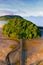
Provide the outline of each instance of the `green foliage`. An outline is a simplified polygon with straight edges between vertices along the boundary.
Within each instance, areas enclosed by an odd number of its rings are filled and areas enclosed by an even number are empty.
[[[2,30],[4,35],[11,38],[14,38],[21,39],[19,38],[26,39],[39,38],[40,36],[40,32],[37,26],[30,21],[26,20],[19,16],[15,16],[13,19],[9,19],[7,24],[4,25],[3,30]]]
[[[3,21],[9,21],[7,20],[14,19],[16,16],[16,18],[20,18],[20,16],[16,15],[4,15],[6,16],[1,16],[0,19],[1,21],[5,20]]]

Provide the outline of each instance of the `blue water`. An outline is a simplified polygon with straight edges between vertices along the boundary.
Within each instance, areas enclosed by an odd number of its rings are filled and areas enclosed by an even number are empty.
[[[41,37],[43,38],[43,29],[40,29],[41,33]]]
[[[2,25],[6,23],[5,21],[0,21],[0,25]]]

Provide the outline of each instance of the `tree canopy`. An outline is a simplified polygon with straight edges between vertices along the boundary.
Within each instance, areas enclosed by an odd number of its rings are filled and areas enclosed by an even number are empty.
[[[9,19],[8,21],[3,27],[2,31],[4,35],[10,38],[14,38],[21,39],[19,38],[26,39],[39,38],[40,36],[40,32],[37,26],[30,21],[27,20],[19,16],[15,16],[13,19]]]

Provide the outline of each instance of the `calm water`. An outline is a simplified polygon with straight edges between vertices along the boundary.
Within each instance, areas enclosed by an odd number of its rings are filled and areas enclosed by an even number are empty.
[[[6,23],[6,21],[0,21],[0,25],[2,25]]]
[[[41,37],[43,38],[43,29],[40,29],[41,33]]]

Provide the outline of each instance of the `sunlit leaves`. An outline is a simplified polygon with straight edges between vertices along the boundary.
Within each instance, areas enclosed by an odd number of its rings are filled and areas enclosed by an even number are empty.
[[[24,19],[20,17],[16,17],[14,18],[9,20],[7,24],[4,25],[3,30],[4,35],[5,35],[11,38],[18,38],[16,39],[20,38],[25,39],[30,39],[40,37],[40,32],[37,26],[30,21]]]

